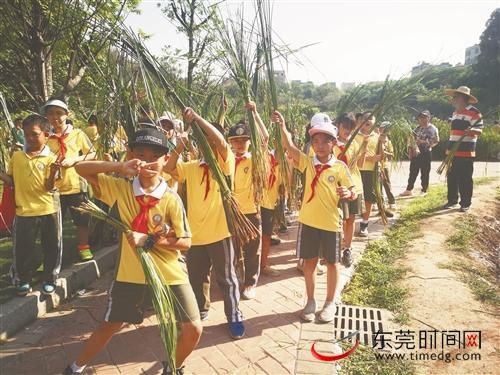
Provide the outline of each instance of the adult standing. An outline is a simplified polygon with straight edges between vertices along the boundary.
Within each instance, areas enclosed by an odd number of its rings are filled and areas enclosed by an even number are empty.
[[[413,135],[415,142],[415,146],[410,147],[410,173],[406,190],[399,196],[411,196],[417,178],[420,172],[422,194],[426,194],[429,186],[429,178],[432,156],[432,148],[439,143],[439,130],[431,122],[431,113],[427,110],[423,110],[417,117],[418,127],[414,130]]]
[[[477,140],[482,131],[483,123],[481,114],[478,109],[472,106],[479,101],[471,94],[470,89],[464,85],[456,89],[449,89],[445,90],[445,94],[452,97],[451,102],[455,109],[451,121],[451,126],[450,137],[447,149],[448,154],[459,141],[458,148],[454,155],[451,167],[448,172],[447,179],[448,194],[447,195],[448,201],[444,208],[447,209],[455,207],[460,202],[460,212],[467,212],[470,208],[473,191],[473,165]]]

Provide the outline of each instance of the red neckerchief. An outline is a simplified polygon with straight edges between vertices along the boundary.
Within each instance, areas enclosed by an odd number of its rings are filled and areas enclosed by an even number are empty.
[[[53,134],[49,136],[50,139],[54,139],[58,142],[59,146],[59,155],[61,159],[64,159],[66,155],[67,149],[67,144],[66,146],[65,140],[69,135],[71,133],[65,133],[61,135]]]
[[[276,172],[276,168],[278,165],[279,164],[277,160],[273,154],[270,154],[270,162],[271,162],[270,166],[271,166],[269,178],[268,183],[268,188],[271,189],[277,180]]]
[[[344,152],[345,150],[345,143],[340,143],[342,142],[337,141],[337,147],[339,148],[341,152],[338,157],[338,161],[339,160],[343,161],[346,165],[348,164],[347,157],[346,153]]]
[[[332,166],[328,165],[330,164],[318,164],[314,166],[316,172],[311,184],[311,193],[310,197],[306,203],[309,203],[313,198],[315,194],[315,189],[320,177],[321,173]]]
[[[200,184],[204,184],[203,183],[205,180],[205,194],[204,199],[205,201],[207,197],[210,190],[210,180],[209,167],[207,163],[201,163],[200,166],[203,170],[203,176]]]
[[[147,227],[148,220],[148,216],[149,210],[155,206],[159,201],[159,199],[149,196],[147,201],[145,201],[145,195],[135,196],[136,201],[140,204],[140,211],[138,215],[134,219],[131,226],[134,231],[147,234],[148,232],[148,225]]]

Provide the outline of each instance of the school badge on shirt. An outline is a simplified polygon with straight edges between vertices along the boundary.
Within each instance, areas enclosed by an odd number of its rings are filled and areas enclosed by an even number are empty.
[[[329,184],[330,183],[334,183],[335,179],[335,177],[333,176],[329,176],[328,179]]]

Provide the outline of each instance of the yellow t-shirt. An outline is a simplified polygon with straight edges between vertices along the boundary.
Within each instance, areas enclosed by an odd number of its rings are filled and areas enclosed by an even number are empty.
[[[57,199],[53,193],[47,191],[45,187],[45,182],[50,173],[50,165],[56,161],[56,156],[50,152],[49,148],[45,146],[41,153],[35,157],[31,157],[23,151],[18,151],[14,152],[9,162],[7,174],[13,177],[14,185],[14,190],[16,209],[16,215],[26,217],[47,215],[55,213],[58,209],[58,204]]]
[[[243,214],[252,214],[257,213],[257,207],[255,203],[252,175],[252,157],[250,153],[246,153],[244,157],[235,168],[234,187],[234,196],[240,207]]]
[[[132,181],[121,178],[117,178],[103,174],[98,174],[98,181],[99,188],[94,191],[97,198],[110,206],[117,205],[120,220],[129,227],[141,210],[135,196],[145,195],[137,178]],[[148,215],[148,230],[151,234],[166,225],[175,231],[177,238],[190,238],[191,234],[182,202],[179,196],[168,188],[167,183],[163,180],[149,196],[160,199],[157,205],[150,209]],[[181,260],[179,251],[163,249],[159,246],[154,246],[150,253],[154,260],[165,281],[169,285],[188,284],[187,270]],[[124,234],[122,234],[119,260],[116,275],[117,281],[139,284],[146,284],[146,280],[137,251],[131,247]]]
[[[88,153],[93,151],[90,140],[83,131],[68,126],[67,131],[68,135],[65,141],[67,149],[66,154],[66,158],[74,158]],[[81,192],[80,178],[73,166],[69,168],[61,168],[62,178],[56,181],[56,185],[61,195],[77,194]],[[57,155],[59,155],[60,147],[59,143],[57,139],[49,138],[47,144],[52,152]]]
[[[299,222],[306,225],[323,230],[335,232],[342,232],[342,221],[338,205],[339,201],[339,197],[337,193],[337,188],[339,185],[349,187],[354,185],[347,167],[343,162],[339,161],[333,156],[328,163],[330,167],[322,172],[316,185],[314,197],[308,202],[312,192],[311,184],[316,173],[315,164],[322,164],[314,157],[309,157],[301,151],[300,156],[299,164],[296,168],[301,172],[305,174],[305,185],[304,196],[301,208],[299,212]]]
[[[362,183],[361,174],[356,162],[349,170],[356,192],[362,192]],[[360,147],[359,142],[353,141],[347,150],[346,154],[346,158],[348,165],[354,157],[358,154]],[[338,145],[335,145],[333,150],[335,155],[338,159],[339,154],[342,152]]]
[[[368,139],[368,143],[366,149],[366,157],[375,156],[378,144],[378,140],[379,136],[375,133],[372,133]],[[361,172],[362,171],[373,171],[375,168],[375,162],[371,161],[368,161],[365,159],[363,166],[359,168]],[[361,134],[357,134],[355,140],[361,145],[365,137]]]
[[[211,244],[220,241],[231,236],[228,226],[219,186],[209,171],[210,188],[205,200],[206,184],[206,178],[204,181],[204,169],[201,161],[197,160],[186,162],[182,162],[178,163],[176,168],[178,176],[178,182],[186,182],[186,191],[188,211],[188,218],[192,231],[192,246]],[[227,157],[225,161],[218,154],[218,159],[219,165],[226,176],[232,176],[234,173],[235,158],[228,144],[227,147]]]
[[[99,137],[98,129],[97,126],[88,126],[83,130],[91,142],[95,142]]]
[[[274,184],[271,186],[267,186],[263,191],[263,198],[261,203],[261,207],[271,210],[273,210],[275,207],[279,197],[279,186],[281,183],[281,176],[279,164],[277,164],[277,160],[275,159],[274,155],[269,155],[269,171],[267,183],[269,183],[269,176],[271,175],[272,169],[273,159],[275,164],[276,163],[274,172],[275,178]]]

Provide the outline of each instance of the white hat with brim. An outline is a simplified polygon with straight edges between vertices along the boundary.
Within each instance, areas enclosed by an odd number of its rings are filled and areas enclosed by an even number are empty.
[[[469,103],[474,104],[478,102],[477,98],[470,94],[471,91],[469,87],[465,86],[461,86],[456,89],[445,89],[445,94],[449,96],[452,96],[457,93],[467,96],[469,99]]]
[[[310,128],[309,130],[309,134],[311,137],[317,134],[321,133],[329,135],[336,139],[337,138],[338,130],[335,126],[330,123],[323,123]]]
[[[41,112],[45,113],[47,107],[52,106],[54,106],[59,107],[63,109],[67,112],[69,112],[69,110],[67,104],[61,100],[55,99],[53,99],[48,101],[42,106],[41,111]]]

